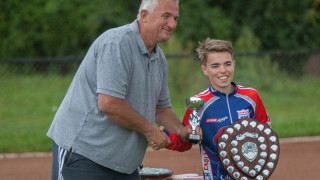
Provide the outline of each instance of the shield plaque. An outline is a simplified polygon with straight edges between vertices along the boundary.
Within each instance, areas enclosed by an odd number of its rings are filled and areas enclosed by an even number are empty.
[[[269,126],[254,119],[249,118],[245,118],[237,121],[224,129],[221,135],[218,139],[218,150],[220,161],[227,172],[233,179],[246,180],[264,180],[268,179],[274,170],[278,162],[280,149],[278,136]]]

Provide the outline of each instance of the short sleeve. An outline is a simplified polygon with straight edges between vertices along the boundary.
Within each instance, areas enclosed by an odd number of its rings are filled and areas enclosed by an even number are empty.
[[[126,56],[126,54],[121,51],[121,47],[117,44],[109,43],[110,44],[105,44],[101,50],[97,55],[97,93],[101,93],[115,97],[124,99],[126,95],[127,91],[129,73],[128,66],[128,62]]]

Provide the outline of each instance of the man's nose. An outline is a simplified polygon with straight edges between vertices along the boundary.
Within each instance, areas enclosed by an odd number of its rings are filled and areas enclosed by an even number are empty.
[[[168,26],[173,30],[175,30],[177,23],[177,22],[174,18],[170,18],[168,22]]]

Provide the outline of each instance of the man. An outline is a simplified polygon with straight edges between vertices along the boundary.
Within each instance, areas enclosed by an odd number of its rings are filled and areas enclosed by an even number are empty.
[[[53,162],[52,179],[78,179],[140,179],[138,167],[142,162],[148,142],[152,143],[152,148],[156,150],[166,147],[170,144],[170,140],[163,130],[163,126],[169,131],[179,135],[182,140],[191,130],[190,126],[184,127],[171,109],[167,78],[168,69],[165,57],[157,43],[168,40],[176,27],[179,16],[178,0],[143,0],[139,10],[138,19],[130,24],[109,30],[98,37],[89,49],[74,78],[64,99],[55,116],[47,135],[53,139]],[[153,126],[156,121],[160,128]]]

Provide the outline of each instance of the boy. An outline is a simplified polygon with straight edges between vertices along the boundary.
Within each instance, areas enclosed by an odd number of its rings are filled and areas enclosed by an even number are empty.
[[[225,179],[232,179],[227,173],[220,162],[218,153],[217,142],[218,138],[222,132],[223,128],[232,124],[236,121],[243,118],[252,118],[266,124],[271,124],[271,121],[260,98],[258,93],[255,89],[238,85],[233,81],[235,64],[233,56],[232,42],[207,38],[206,40],[200,43],[197,52],[201,61],[201,68],[204,74],[209,78],[211,85],[208,89],[194,96],[195,97],[203,99],[205,102],[203,108],[197,112],[201,119],[200,124],[202,131],[202,140],[200,145],[200,149],[202,160],[204,179],[216,180]],[[176,146],[171,143],[167,148],[173,150],[187,150],[191,148],[191,145],[182,143]],[[193,111],[187,108],[183,119],[183,123],[185,126],[189,125],[188,119]],[[179,138],[176,138],[170,133],[171,142],[179,141]],[[208,163],[207,159],[210,159],[210,163]],[[175,141],[172,139],[178,139]]]

